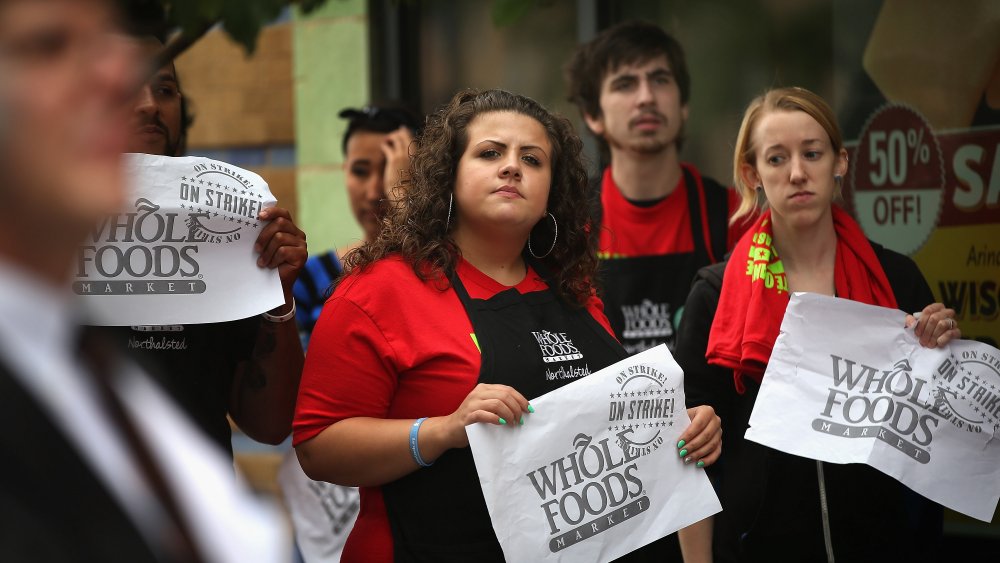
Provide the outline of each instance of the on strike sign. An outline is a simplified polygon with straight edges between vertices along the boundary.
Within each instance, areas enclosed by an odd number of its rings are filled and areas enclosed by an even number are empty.
[[[263,179],[255,173],[218,161],[197,157],[177,158],[130,153],[125,160],[131,191],[127,208],[96,226],[91,237],[79,250],[73,288],[92,317],[90,323],[101,325],[166,325],[220,322],[245,318],[281,305],[284,301],[277,270],[257,267],[253,246],[264,225],[256,219],[260,211],[277,203]]]
[[[892,477],[922,495],[956,511],[989,522],[1000,499],[1000,384],[1000,350],[979,342],[958,339],[941,348],[930,349],[920,346],[911,329],[904,329],[905,312],[811,293],[792,294],[750,419],[745,438],[791,454],[832,463],[864,463]]]
[[[617,363],[531,401],[535,409],[522,426],[510,428],[478,423],[466,428],[493,526],[507,561],[610,561],[722,510],[705,472],[680,460],[674,445],[689,423],[683,395],[683,374],[664,344]]]

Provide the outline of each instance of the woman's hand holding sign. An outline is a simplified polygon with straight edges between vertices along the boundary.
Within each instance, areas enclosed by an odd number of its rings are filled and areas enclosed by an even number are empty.
[[[479,383],[468,395],[456,411],[447,417],[450,439],[449,446],[455,448],[468,446],[468,439],[465,430],[466,426],[479,422],[502,425],[515,424],[519,425],[524,423],[523,415],[534,411],[523,395],[510,386]]]
[[[711,406],[704,405],[688,409],[688,414],[691,419],[691,423],[680,436],[677,445],[679,456],[687,463],[696,463],[697,467],[702,467],[713,464],[721,454],[722,435],[721,420]]]
[[[955,311],[940,303],[934,303],[925,307],[922,311],[906,317],[905,326],[908,328],[915,325],[914,332],[922,346],[929,348],[943,347],[952,340],[961,338],[961,332],[955,319]]]

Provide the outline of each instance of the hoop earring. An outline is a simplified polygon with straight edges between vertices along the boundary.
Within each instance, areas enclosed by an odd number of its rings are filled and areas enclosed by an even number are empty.
[[[552,219],[554,231],[554,236],[550,247],[547,252],[541,255],[536,254],[533,249],[531,243],[531,237],[529,232],[528,245],[529,252],[534,258],[539,259],[545,258],[547,256],[552,252],[556,244],[558,237],[558,225],[556,219],[553,214],[550,212],[546,214]]]
[[[449,194],[449,203],[447,216],[446,221],[445,229],[445,233],[447,233],[449,229],[453,203],[453,192]]]

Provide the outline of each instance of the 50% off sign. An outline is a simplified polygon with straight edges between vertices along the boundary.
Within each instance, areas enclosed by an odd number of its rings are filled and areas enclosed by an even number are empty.
[[[907,106],[888,103],[873,114],[863,128],[856,154],[853,183],[855,208],[858,220],[868,237],[902,254],[913,254],[925,243],[937,224],[942,204],[944,180],[943,156],[937,140],[929,124],[919,113]]]

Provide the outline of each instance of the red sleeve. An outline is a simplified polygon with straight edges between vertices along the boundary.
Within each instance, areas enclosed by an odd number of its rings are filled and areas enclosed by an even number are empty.
[[[727,240],[727,249],[731,251],[742,236],[752,224],[752,221],[748,221],[746,217],[734,223],[729,225]],[[727,189],[728,194],[729,212],[728,214],[730,218],[740,206],[742,199],[737,190],[733,188]],[[723,257],[717,257],[720,261]]]
[[[591,315],[613,338],[617,339],[604,312],[603,302],[597,295],[592,295],[585,306]]]
[[[315,327],[306,358],[298,395],[293,426],[293,445],[297,445],[315,436],[332,424],[346,418],[360,416],[385,418],[398,383],[394,352],[384,335],[367,314],[349,299],[335,296],[327,302]]]

